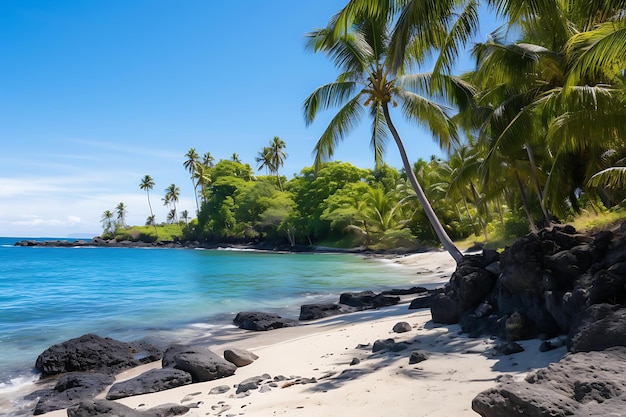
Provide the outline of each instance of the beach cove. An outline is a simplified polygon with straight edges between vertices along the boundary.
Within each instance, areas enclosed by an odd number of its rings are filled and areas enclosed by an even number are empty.
[[[377,290],[418,285],[440,286],[449,279],[454,265],[445,253],[433,253],[443,260],[433,265],[401,265],[409,258],[385,259],[365,259],[361,256],[330,254],[280,254],[249,252],[119,248],[27,248],[13,247],[14,240],[4,239],[0,252],[4,264],[2,306],[0,370],[3,377],[0,386],[1,411],[13,413],[10,403],[36,381],[37,375],[32,369],[36,356],[50,345],[88,333],[124,340],[146,339],[164,348],[171,342],[183,343],[233,331],[232,318],[236,312],[246,310],[270,311],[297,318],[301,303],[334,301],[341,292],[368,289]],[[229,280],[236,283],[227,288],[207,288],[207,278],[214,284],[218,275],[211,268],[217,266],[219,258],[223,286]],[[155,286],[163,292],[156,300],[150,298]],[[229,261],[240,270],[231,271],[225,266]]]

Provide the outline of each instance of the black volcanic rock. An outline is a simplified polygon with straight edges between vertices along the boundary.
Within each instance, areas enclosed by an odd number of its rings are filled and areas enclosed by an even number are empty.
[[[258,331],[264,331],[287,327],[292,327],[298,325],[297,320],[287,319],[275,314],[260,312],[241,312],[236,315],[233,321],[235,325],[242,329]]]
[[[42,377],[68,372],[81,371],[91,371],[114,374],[123,370],[160,359],[162,354],[157,348],[149,344],[141,342],[127,343],[108,338],[103,338],[93,334],[88,334],[51,346],[38,356],[35,367],[42,373]]]
[[[181,370],[191,374],[193,382],[202,382],[209,381],[229,376],[234,374],[237,368],[236,366],[211,351],[207,348],[202,346],[172,345],[166,351],[163,356],[162,365],[165,368],[173,368]]]
[[[111,400],[149,393],[158,392],[192,383],[192,378],[190,373],[178,369],[168,368],[163,368],[159,369],[152,369],[134,378],[114,384],[109,390],[105,399]]]

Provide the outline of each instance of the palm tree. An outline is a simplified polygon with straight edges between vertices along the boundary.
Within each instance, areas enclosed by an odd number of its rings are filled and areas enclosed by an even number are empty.
[[[445,146],[456,139],[456,132],[448,114],[448,109],[419,94],[427,89],[432,78],[431,73],[397,77],[389,54],[389,38],[387,30],[388,20],[386,16],[375,18],[365,15],[357,15],[348,29],[336,37],[333,31],[335,21],[331,21],[327,28],[317,30],[308,35],[309,41],[308,46],[316,52],[323,51],[333,59],[342,72],[335,81],[318,88],[306,98],[303,107],[307,124],[311,124],[319,112],[334,106],[342,106],[322,135],[315,147],[315,167],[319,168],[323,160],[332,157],[336,145],[354,126],[367,109],[373,120],[371,142],[377,165],[381,162],[388,133],[392,136],[398,148],[408,178],[434,230],[443,246],[457,262],[463,257],[451,240],[435,214],[412,170],[399,134],[392,121],[389,106],[397,106],[400,102],[402,113],[407,117],[428,126],[441,145]],[[458,96],[465,98],[471,93],[466,85],[455,77],[441,77],[441,85],[448,87],[448,98],[452,98],[454,91],[462,93]]]
[[[156,229],[156,220],[154,215],[150,215],[152,216],[148,216],[146,220],[146,226],[155,226],[155,231]],[[158,234],[157,237],[158,239]]]
[[[241,163],[240,158],[239,160],[239,155],[237,153],[233,153],[231,156],[231,160],[234,162]]]
[[[211,153],[207,151],[203,156],[202,164],[210,168],[214,166],[214,162],[215,160]]]
[[[206,202],[209,196],[209,187],[211,183],[210,171],[210,167],[204,163],[197,166],[195,171],[194,176],[196,183],[200,188],[201,201],[204,203]]]
[[[283,190],[278,170],[284,165],[284,161],[288,155],[284,151],[286,145],[284,141],[277,136],[274,136],[270,143],[269,152],[270,150],[271,167],[276,175],[280,191],[284,191]]]
[[[127,213],[126,207],[124,203],[120,202],[116,207],[115,209],[117,216],[117,224],[120,228],[125,226],[125,217]]]
[[[165,189],[165,195],[163,199],[165,205],[169,206],[171,203],[172,209],[170,212],[171,215],[173,212],[173,220],[176,221],[176,203],[179,201],[180,189],[173,184],[172,184]],[[168,216],[169,218],[169,213]]]
[[[154,188],[155,183],[150,175],[145,175],[142,180],[140,184],[140,189],[145,190],[147,194],[147,198],[149,206],[150,212],[150,217],[147,219],[151,219],[150,224],[154,226],[156,237],[158,241],[158,231],[156,225],[155,216],[152,209],[151,204],[149,192]]]
[[[271,152],[271,148],[265,147],[260,151],[259,151],[258,155],[255,159],[258,165],[258,170],[260,171],[263,169],[265,169],[267,173],[275,171],[274,170],[273,162]]]
[[[195,177],[195,173],[200,162],[199,160],[199,156],[194,148],[190,148],[185,155],[187,158],[183,164],[184,166],[190,174],[194,191],[194,195],[197,208],[197,213],[199,213],[199,206],[197,192],[197,188],[198,184]]]
[[[186,225],[188,225],[189,219],[189,215],[188,210],[183,210],[181,214],[181,217],[183,221],[184,221]]]
[[[109,235],[112,233],[113,225],[113,213],[109,210],[105,210],[107,211],[104,211],[101,218],[101,222],[103,226],[103,235]]]

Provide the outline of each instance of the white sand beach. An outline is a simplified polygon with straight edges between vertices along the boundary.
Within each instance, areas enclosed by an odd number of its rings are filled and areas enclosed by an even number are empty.
[[[493,348],[495,341],[486,338],[472,339],[460,334],[458,325],[444,326],[432,324],[429,310],[408,310],[407,304],[328,318],[301,326],[257,333],[242,331],[210,342],[211,350],[221,355],[225,349],[232,347],[250,350],[260,358],[248,366],[238,368],[234,376],[208,382],[189,385],[162,392],[125,398],[117,401],[140,411],[165,403],[176,403],[194,407],[185,416],[275,416],[279,415],[320,417],[342,415],[353,416],[478,416],[471,408],[471,401],[478,393],[495,385],[498,378],[507,373],[520,380],[531,370],[559,360],[565,353],[565,347],[541,354],[538,350],[539,341],[533,340],[520,342],[526,351],[508,356],[497,356]],[[393,259],[403,265],[447,274],[446,282],[454,268],[453,260],[445,252],[432,252]],[[259,390],[248,391],[248,395],[236,394],[236,385],[248,378],[263,375],[270,375]],[[374,340],[392,338],[396,343],[407,342],[406,349],[396,352],[387,351],[371,353]],[[160,366],[159,362],[132,369],[117,376],[118,381],[131,378],[151,368]],[[415,364],[409,364],[409,358],[414,350],[424,353],[428,359]],[[392,332],[395,323],[408,322],[412,330],[402,333]],[[209,395],[210,389],[225,385],[231,388],[225,393]],[[44,416],[66,416],[65,410],[57,410]],[[270,384],[269,380],[282,375],[287,379]]]

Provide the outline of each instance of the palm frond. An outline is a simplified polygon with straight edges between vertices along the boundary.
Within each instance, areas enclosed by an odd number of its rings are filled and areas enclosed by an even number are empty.
[[[317,114],[322,111],[332,107],[343,105],[348,98],[353,95],[358,86],[355,82],[347,81],[345,82],[335,82],[324,85],[316,89],[307,97],[303,103],[303,109],[304,111],[306,124],[309,125],[313,122]]]
[[[370,144],[370,146],[374,152],[376,168],[378,168],[382,165],[383,159],[385,153],[389,130],[383,113],[382,106],[379,104],[370,106],[370,111],[372,118],[372,134]]]
[[[428,128],[436,139],[439,146],[443,149],[450,149],[452,145],[458,143],[458,137],[455,126],[452,122],[449,113],[449,109],[425,97],[406,90],[401,90],[397,92],[397,97],[402,101],[402,114],[409,120],[414,121]]]
[[[356,125],[363,114],[364,110],[360,101],[360,93],[350,100],[338,111],[329,124],[314,147],[314,167],[316,172],[321,166],[323,162],[331,158],[337,145]]]
[[[607,83],[619,76],[626,66],[626,19],[611,22],[607,22],[590,31],[580,33],[571,37],[566,47],[567,54],[571,57],[572,65],[567,78],[565,86],[569,87],[588,80],[595,80]]]
[[[458,15],[457,19],[448,30],[448,35],[439,47],[440,51],[432,73],[438,74],[442,72],[446,73],[450,73],[454,60],[458,57],[460,48],[466,46],[469,41],[477,31],[479,26],[478,13],[478,1],[474,0],[469,0],[465,2],[465,7]]]
[[[592,176],[588,181],[588,185],[594,187],[604,187],[618,189],[622,189],[626,188],[626,167],[610,167],[599,172]]]

